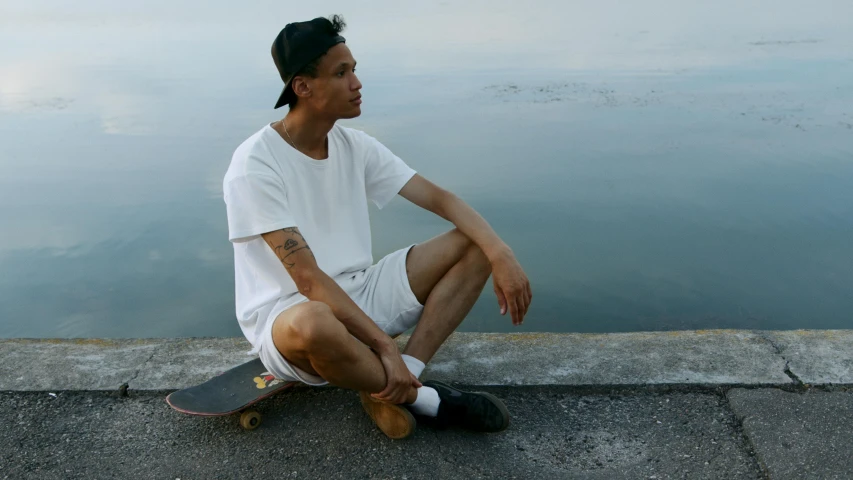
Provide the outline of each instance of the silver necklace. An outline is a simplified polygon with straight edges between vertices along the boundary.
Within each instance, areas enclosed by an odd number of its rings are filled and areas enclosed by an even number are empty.
[[[287,136],[294,148],[301,152],[301,151],[295,143],[289,133],[286,127],[286,124],[283,118],[281,121],[285,132]]]

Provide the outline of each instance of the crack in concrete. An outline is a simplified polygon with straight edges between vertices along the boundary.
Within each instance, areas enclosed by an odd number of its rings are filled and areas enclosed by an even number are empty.
[[[753,459],[756,463],[762,476],[762,480],[770,480],[771,478],[769,470],[761,457],[758,457],[756,445],[754,444],[744,428],[744,422],[748,419],[747,415],[742,418],[734,411],[728,397],[728,390],[722,393],[722,401],[725,407],[733,417],[735,421],[736,430],[739,434],[741,438],[741,443],[748,456]]]
[[[784,347],[776,343],[767,333],[760,331],[756,331],[755,334],[760,338],[765,341],[773,347],[775,354],[781,355],[785,349]]]
[[[791,361],[786,360],[785,366],[783,372],[790,378],[791,378],[798,387],[805,387],[804,383],[796,374],[792,372],[789,365]]]
[[[157,353],[156,347],[149,357],[141,364],[137,370],[133,375],[128,381],[123,383],[119,388],[119,390],[122,395],[126,395],[127,390],[129,387],[130,383],[134,381],[141,374],[145,367],[153,358]]]
[[[773,347],[775,354],[779,355],[781,359],[786,362],[783,368],[783,373],[791,379],[796,389],[803,389],[808,387],[802,381],[790,368],[790,360],[782,353],[786,350],[784,347],[779,345],[769,336],[762,332],[757,332],[759,338],[764,340]]]
[[[774,349],[776,354],[777,354],[781,355],[785,348],[779,345],[769,337],[766,337],[766,339],[771,345]]]

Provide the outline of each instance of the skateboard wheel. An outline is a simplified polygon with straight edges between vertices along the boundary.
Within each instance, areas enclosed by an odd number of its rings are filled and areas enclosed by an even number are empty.
[[[261,422],[261,416],[258,412],[253,410],[249,410],[242,413],[240,417],[240,423],[241,427],[247,430],[253,430],[259,426]]]

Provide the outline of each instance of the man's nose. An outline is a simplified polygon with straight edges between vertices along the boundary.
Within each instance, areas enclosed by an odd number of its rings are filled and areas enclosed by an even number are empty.
[[[351,86],[352,90],[358,90],[362,88],[362,85],[357,76],[354,75],[354,82]]]

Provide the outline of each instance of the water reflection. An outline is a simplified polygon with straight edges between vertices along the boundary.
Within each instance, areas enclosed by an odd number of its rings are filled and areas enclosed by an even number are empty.
[[[233,267],[220,191],[221,179],[236,144],[281,113],[271,109],[280,86],[268,54],[271,38],[286,21],[342,12],[350,24],[346,34],[364,83],[365,115],[347,123],[377,136],[424,175],[459,194],[477,208],[517,252],[537,292],[525,330],[612,331],[688,328],[849,328],[853,294],[853,111],[853,4],[846,2],[687,5],[669,0],[617,6],[599,2],[467,2],[371,3],[353,11],[351,2],[328,2],[307,7],[270,2],[253,11],[269,12],[260,18],[227,2],[213,2],[201,12],[172,2],[120,5],[98,0],[63,8],[40,1],[0,6],[0,43],[13,46],[0,52],[0,337],[240,335],[233,314]],[[373,211],[374,257],[445,231],[450,225],[398,199],[384,212]],[[462,327],[466,330],[510,331],[510,319],[501,317],[489,288]]]

